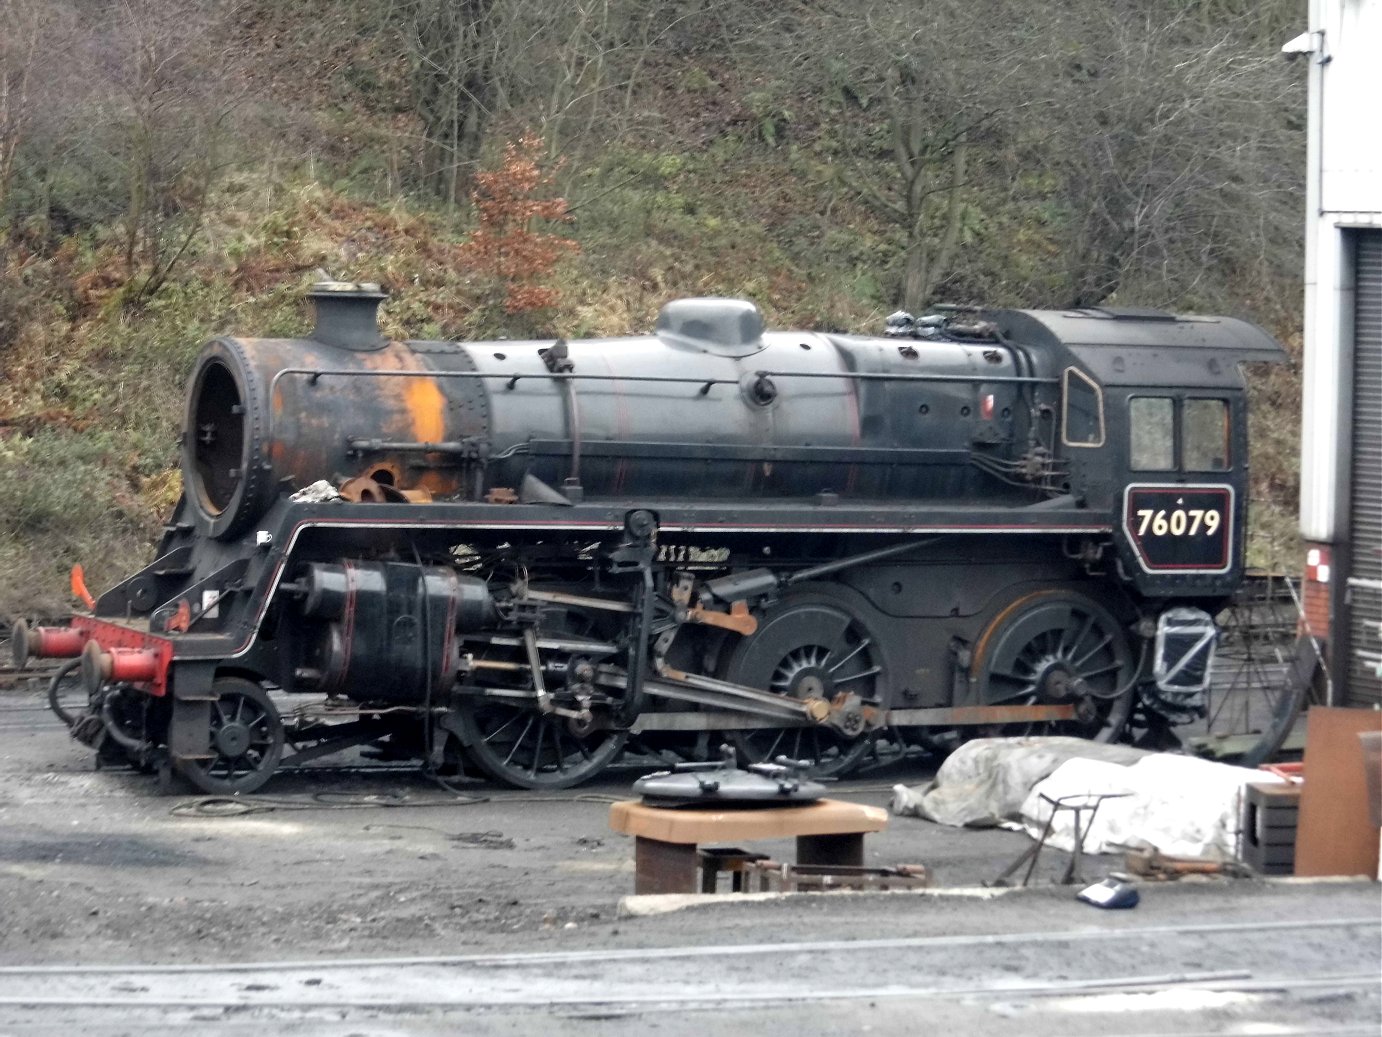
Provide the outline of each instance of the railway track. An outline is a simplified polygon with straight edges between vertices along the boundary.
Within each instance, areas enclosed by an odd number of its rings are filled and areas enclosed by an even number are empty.
[[[1114,996],[1194,991],[1249,1009],[1252,1016],[1278,1023],[1269,1033],[1365,1033],[1376,1007],[1378,919],[1346,917],[1288,921],[1262,920],[1199,924],[1090,927],[1070,930],[851,940],[827,939],[779,943],[719,944],[399,958],[163,965],[27,966],[0,968],[0,1022],[80,1026],[95,1015],[118,1011],[122,1023],[152,1025],[207,1011],[251,1013],[259,1023],[329,1018],[338,1023],[398,1014],[430,1017],[542,1010],[624,1012],[670,1017],[689,1009],[750,1009],[776,1005],[807,1013],[812,1005],[1027,1002],[1052,1003],[1089,1002]],[[1359,1011],[1335,1013],[1335,1029],[1292,1029],[1281,1004],[1326,993],[1351,998]],[[1282,956],[1280,946],[1306,940],[1331,949],[1324,955]],[[1038,1020],[1044,1007],[1028,1010]]]
[[[22,669],[10,665],[0,666],[0,691],[20,689],[31,687],[46,687],[47,683],[57,671],[61,660],[35,660]]]

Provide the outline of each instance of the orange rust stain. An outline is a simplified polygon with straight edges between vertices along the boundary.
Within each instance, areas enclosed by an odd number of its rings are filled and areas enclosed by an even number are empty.
[[[435,382],[429,379],[409,379],[405,391],[407,407],[412,419],[414,437],[421,442],[441,442],[445,435],[445,398]]]
[[[460,475],[449,471],[445,473],[433,469],[421,473],[414,477],[412,487],[425,490],[437,497],[448,496],[458,491],[461,486],[462,480]]]

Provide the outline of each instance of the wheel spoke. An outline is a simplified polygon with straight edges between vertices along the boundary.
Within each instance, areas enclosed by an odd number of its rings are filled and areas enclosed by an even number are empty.
[[[818,664],[821,660],[817,654],[824,648],[825,654],[824,658],[828,660],[835,650],[844,643],[851,624],[850,618],[838,612],[830,615],[817,614],[815,628],[810,634],[812,641],[810,648],[813,664]]]
[[[790,729],[776,729],[775,737],[765,753],[765,759],[771,760],[774,756],[779,745],[784,737]]]
[[[1093,626],[1096,618],[1091,614],[1087,614],[1077,636],[1069,641],[1062,654],[1068,657],[1078,648]]]
[[[878,676],[885,670],[878,643],[861,621],[841,605],[828,601],[823,594],[814,593],[784,600],[772,608],[756,633],[740,642],[719,674],[724,680],[799,698],[814,694],[829,699],[842,692],[851,692],[882,708],[887,706]],[[770,760],[784,754],[814,762],[814,772],[821,776],[843,775],[856,766],[866,753],[875,736],[870,731],[851,737],[817,725],[732,732],[728,735],[750,761]]]
[[[1033,705],[1038,704],[1039,697],[1032,686],[1028,685],[1022,688],[1014,690],[1004,694],[988,696],[985,705],[1009,705],[1018,704]]]
[[[207,734],[210,744],[210,758],[175,764],[201,790],[215,794],[236,794],[254,791],[267,781],[277,767],[284,743],[284,732],[274,704],[259,685],[243,678],[227,677],[217,679],[213,686],[216,697],[209,712]]]
[[[1032,671],[1030,667],[1024,672],[1019,672],[1015,669],[1003,669],[992,667],[988,670],[990,681],[995,677],[1023,684],[1032,685]]]
[[[483,736],[483,741],[487,743],[492,741],[514,724],[524,715],[515,711],[511,717],[498,728],[487,735]]]
[[[1036,658],[1025,652],[1019,654],[1013,658],[1009,667],[1005,669],[999,667],[996,663],[990,667],[990,672],[1005,673],[1010,673],[1014,676],[1022,676],[1029,679],[1038,669]],[[1023,668],[1020,672],[1017,667]]]
[[[1016,704],[1025,698],[1032,702],[1047,701],[1043,690],[1060,672],[1106,686],[1095,702],[1096,716],[1085,725],[1069,720],[995,725],[1005,735],[1061,729],[1106,741],[1119,733],[1132,708],[1133,684],[1122,687],[1119,679],[1134,666],[1120,623],[1097,601],[1078,592],[1044,591],[1030,594],[1002,611],[995,623],[982,635],[991,645],[984,662],[973,672],[980,682],[982,701],[986,704]]]
[[[510,749],[508,755],[504,758],[503,765],[508,766],[519,749],[536,719],[535,715],[529,715],[527,722]]]
[[[830,661],[829,655],[826,660],[828,670],[833,675],[850,660],[870,646],[872,642],[870,638],[864,638],[846,655],[832,665],[828,665]]]
[[[1116,660],[1108,665],[1094,669],[1080,671],[1080,676],[1087,680],[1104,674],[1116,672],[1122,670],[1122,664]]]
[[[554,742],[555,757],[554,755],[556,769],[560,772],[565,772],[567,768],[565,764],[562,747],[562,733],[560,721],[554,721],[552,727]]]
[[[878,665],[871,668],[849,676],[837,678],[835,682],[837,687],[841,687],[862,679],[873,676],[881,672],[882,668]]]
[[[1087,661],[1096,654],[1113,643],[1113,636],[1107,633],[1100,642],[1092,649],[1077,659],[1070,660],[1072,665],[1078,670]]]
[[[538,722],[534,751],[531,764],[528,768],[529,774],[536,776],[541,759],[541,754],[546,727],[545,719]]]

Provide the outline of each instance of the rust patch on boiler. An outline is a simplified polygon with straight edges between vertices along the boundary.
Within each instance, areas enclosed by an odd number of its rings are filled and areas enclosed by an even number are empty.
[[[413,433],[416,440],[430,443],[439,442],[445,439],[445,399],[435,381],[424,379],[410,379],[407,384],[405,394],[407,407],[412,419]]]

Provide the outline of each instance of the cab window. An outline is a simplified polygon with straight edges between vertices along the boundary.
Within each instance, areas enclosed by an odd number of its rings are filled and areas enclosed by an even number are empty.
[[[1218,399],[1188,399],[1183,402],[1181,430],[1183,468],[1188,471],[1223,471],[1228,469],[1230,459],[1228,410],[1226,401]]]
[[[1168,397],[1134,397],[1129,402],[1129,434],[1131,469],[1146,471],[1169,471],[1175,468],[1175,441],[1174,400]]]
[[[1226,400],[1205,398],[1177,399],[1170,397],[1143,396],[1129,399],[1129,436],[1131,469],[1139,471],[1160,471],[1215,472],[1228,470],[1231,462],[1229,408]]]
[[[1064,387],[1063,439],[1066,446],[1097,447],[1104,444],[1104,415],[1102,390],[1093,380],[1076,368],[1070,367],[1064,371]]]

